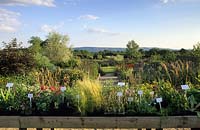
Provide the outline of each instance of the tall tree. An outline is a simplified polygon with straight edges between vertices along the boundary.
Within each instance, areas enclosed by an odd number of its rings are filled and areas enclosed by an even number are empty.
[[[28,42],[31,44],[30,49],[32,52],[36,53],[40,53],[42,48],[41,45],[42,41],[43,42],[40,38],[41,37],[33,36],[32,36]]]
[[[17,38],[13,38],[9,43],[3,42],[5,50],[6,49],[15,49],[22,48],[22,42],[17,42]]]
[[[63,35],[56,32],[51,32],[47,37],[47,41],[46,39],[47,45],[45,47],[45,55],[49,58],[51,62],[55,64],[64,63],[68,62],[68,61],[71,57],[72,55],[71,50],[68,46],[69,38],[67,35]]]
[[[139,45],[133,40],[132,40],[128,42],[126,50],[126,57],[132,59],[139,60],[137,59],[141,58],[141,56],[142,56],[140,51],[139,50]]]

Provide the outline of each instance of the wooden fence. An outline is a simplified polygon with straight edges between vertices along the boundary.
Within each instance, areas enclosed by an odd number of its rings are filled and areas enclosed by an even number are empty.
[[[139,128],[137,129],[145,128],[148,130],[152,129],[150,128],[155,128],[159,130],[163,128],[190,128],[193,130],[200,130],[200,118],[199,118],[195,116],[180,116],[158,117],[65,117],[59,116],[61,117],[53,116],[0,116],[0,128],[19,128],[23,130],[27,128],[36,128],[39,130],[43,128],[91,128],[95,129],[114,128],[128,128],[126,129],[135,128]]]

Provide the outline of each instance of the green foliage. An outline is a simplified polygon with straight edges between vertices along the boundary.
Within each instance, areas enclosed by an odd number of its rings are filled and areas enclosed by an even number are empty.
[[[36,37],[32,36],[28,42],[32,45],[28,48],[32,51],[30,52],[37,53],[41,53],[42,49],[41,43],[44,42],[39,38],[41,37]]]
[[[86,60],[82,60],[82,61],[79,67],[77,68],[82,71],[86,74],[86,76],[92,79],[96,79],[98,77],[99,71],[98,73],[99,68],[99,64],[98,66],[97,62]]]
[[[25,73],[32,70],[34,67],[34,59],[31,52],[29,50],[21,48],[18,48],[19,46],[16,39],[13,39],[11,42],[7,43],[6,48],[0,51],[0,74],[2,75],[19,74]]]
[[[98,81],[94,81],[87,79],[82,80],[84,81],[79,81],[77,85],[78,94],[80,95],[80,111],[82,115],[86,115],[95,111],[96,110],[98,111],[100,109],[102,102],[102,87]]]
[[[54,66],[46,56],[44,56],[40,53],[36,53],[34,56],[35,62],[36,67],[39,68],[47,67],[48,68],[53,68]]]
[[[114,66],[109,66],[107,67],[103,67],[99,68],[104,72],[102,73],[115,73],[116,69],[116,67]]]
[[[73,69],[62,69],[58,68],[55,70],[50,70],[47,68],[43,68],[41,69],[39,70],[41,71],[36,71],[32,73],[33,76],[37,83],[41,84],[39,85],[50,86],[60,86],[64,85],[62,86],[74,87],[75,84],[77,80],[82,80],[84,75],[83,76],[83,72],[79,70]]]
[[[67,42],[68,44],[69,39],[67,35],[62,35],[58,33],[54,32],[50,33],[49,34],[47,37],[47,44],[48,45],[44,46],[44,55],[48,57],[52,63],[56,64],[63,63],[61,62],[67,63],[69,59],[70,59],[72,55],[71,51],[67,46]]]
[[[74,50],[73,53],[74,56],[82,59],[93,59],[93,54],[92,53],[85,50]]]
[[[141,58],[142,55],[141,54],[139,51],[139,45],[133,40],[132,40],[128,42],[126,52],[126,57],[132,59],[139,60],[137,59]]]

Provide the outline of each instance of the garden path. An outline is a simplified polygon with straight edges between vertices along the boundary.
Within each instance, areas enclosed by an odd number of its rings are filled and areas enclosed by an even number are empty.
[[[117,84],[119,81],[119,77],[114,75],[114,73],[108,73],[103,76],[100,76],[99,78],[100,82],[105,83],[106,81],[110,81],[114,83],[115,84]]]

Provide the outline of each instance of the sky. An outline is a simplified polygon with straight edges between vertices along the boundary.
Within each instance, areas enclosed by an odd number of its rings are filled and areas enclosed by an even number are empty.
[[[45,40],[48,34],[53,31],[58,32],[64,35],[68,35],[70,39],[69,44],[74,47],[125,47],[129,40],[133,40],[141,47],[155,47],[177,49],[185,48],[186,49],[190,49],[200,41],[200,0],[0,0],[0,46],[2,46],[2,41],[9,42],[12,38],[16,38],[20,41],[22,41],[24,46],[31,46],[28,42],[31,36],[38,36]]]

